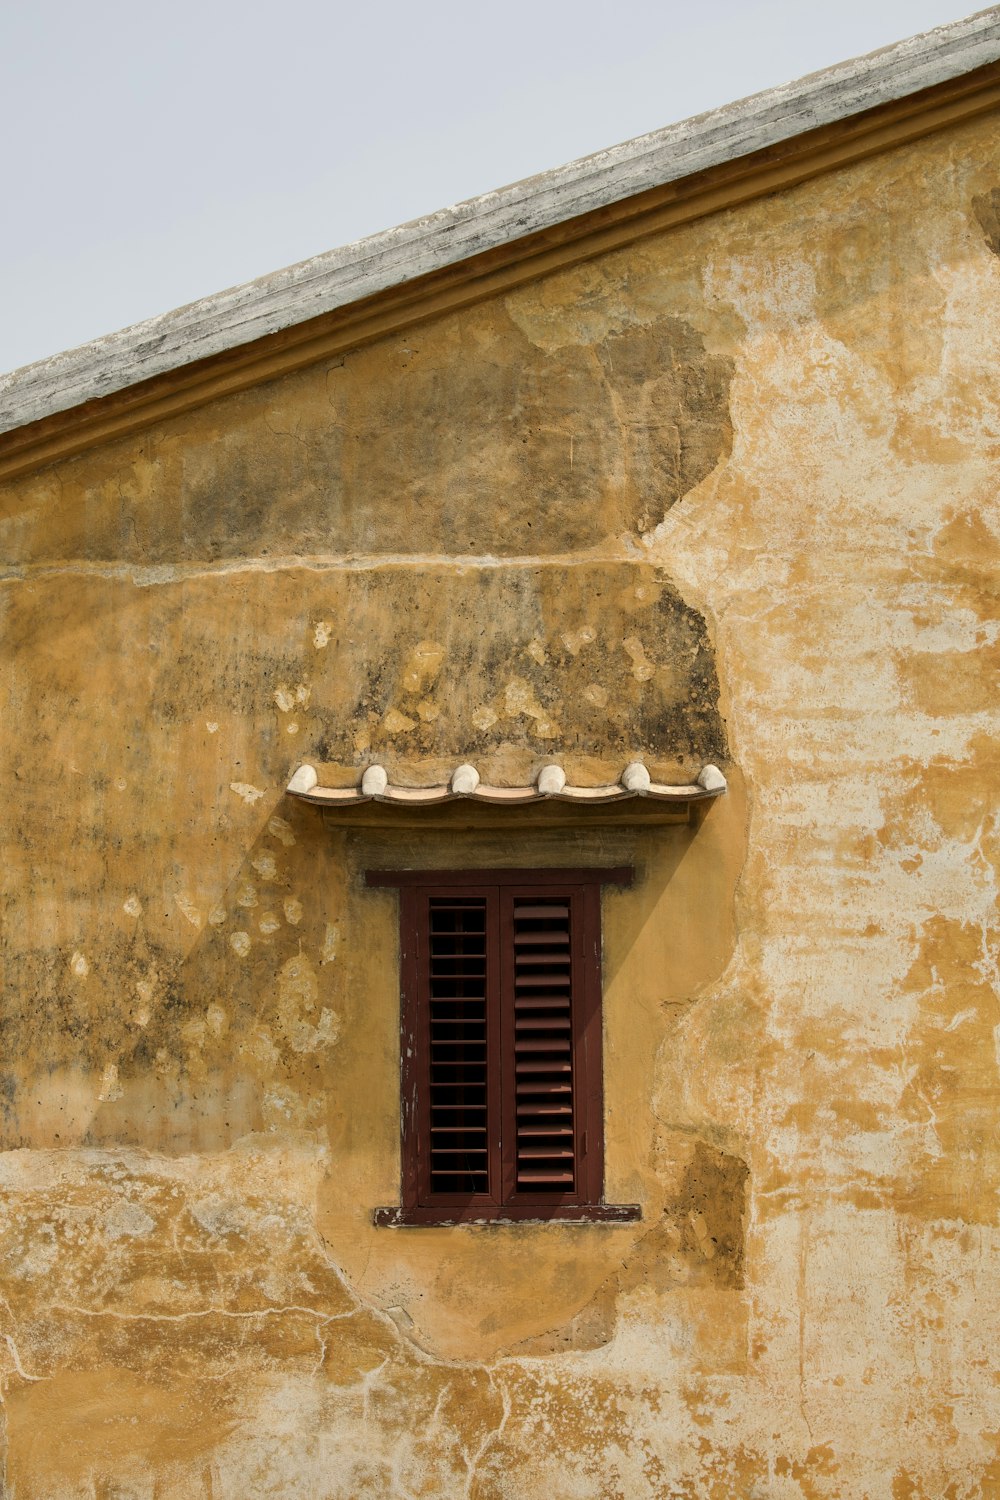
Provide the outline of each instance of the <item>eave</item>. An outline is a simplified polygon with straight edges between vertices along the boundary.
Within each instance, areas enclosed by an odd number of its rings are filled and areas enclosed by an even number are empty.
[[[451,827],[459,818],[472,827],[530,828],[554,824],[574,826],[654,821],[675,823],[690,821],[695,805],[712,802],[727,791],[727,779],[715,765],[705,765],[691,784],[655,784],[643,762],[630,762],[616,783],[587,786],[570,785],[560,765],[546,764],[534,782],[516,787],[484,784],[471,764],[458,765],[447,783],[418,786],[390,782],[383,766],[369,765],[360,782],[351,786],[321,786],[314,766],[300,765],[286,787],[287,795],[319,808],[332,823],[386,824],[395,828],[426,827],[437,821]]]
[[[749,201],[981,115],[1000,105],[1000,6],[964,20],[656,132],[181,308],[0,378],[0,478],[9,478],[143,429],[203,405],[646,236]]]

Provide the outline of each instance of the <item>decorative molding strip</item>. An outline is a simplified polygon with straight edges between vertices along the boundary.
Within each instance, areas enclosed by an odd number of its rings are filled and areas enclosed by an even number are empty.
[[[497,807],[519,807],[551,801],[587,806],[625,802],[635,799],[682,804],[714,799],[727,790],[726,778],[715,765],[705,765],[694,784],[676,785],[653,783],[644,764],[637,761],[627,765],[618,783],[590,787],[568,786],[563,768],[553,764],[542,768],[534,785],[506,787],[483,784],[474,766],[462,763],[452,774],[449,782],[424,788],[390,784],[385,769],[378,764],[366,768],[359,786],[340,788],[320,787],[315,767],[305,763],[298,768],[287,785],[287,792],[300,800],[331,810],[346,810],[372,801],[409,808],[432,807],[451,802],[466,801]]]

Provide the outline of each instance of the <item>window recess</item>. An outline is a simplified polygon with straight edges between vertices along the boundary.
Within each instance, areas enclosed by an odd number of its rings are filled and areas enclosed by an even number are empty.
[[[630,868],[601,870],[473,870],[453,872],[369,871],[368,884],[400,888],[401,962],[401,1206],[376,1210],[375,1223],[386,1225],[446,1224],[533,1219],[623,1222],[639,1218],[638,1207],[603,1202],[603,1139],[600,896],[602,883],[630,884]]]

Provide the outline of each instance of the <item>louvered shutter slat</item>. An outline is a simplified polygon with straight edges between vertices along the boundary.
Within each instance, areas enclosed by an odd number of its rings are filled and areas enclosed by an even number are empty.
[[[513,899],[513,1071],[515,1091],[514,1177],[518,1193],[572,1193],[577,1185],[574,1139],[572,1012],[571,913],[566,899]]]
[[[484,1194],[488,1187],[487,1089],[488,1085],[487,1053],[486,904],[480,897],[462,901],[430,899],[429,907],[429,1051],[430,1187],[435,1194]]]

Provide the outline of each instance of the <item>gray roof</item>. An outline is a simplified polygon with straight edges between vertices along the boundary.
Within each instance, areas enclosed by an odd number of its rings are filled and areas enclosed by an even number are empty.
[[[589,212],[723,164],[961,76],[1000,59],[1000,5],[963,20],[630,141],[182,307],[0,377],[0,432],[5,432],[280,331]]]

